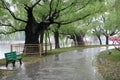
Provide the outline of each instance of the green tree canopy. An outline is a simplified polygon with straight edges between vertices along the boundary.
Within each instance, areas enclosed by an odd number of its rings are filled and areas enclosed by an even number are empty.
[[[106,9],[104,0],[1,0],[0,3],[0,11],[1,9],[0,16],[1,18],[0,23],[2,27],[0,30],[0,34],[8,34],[20,31],[25,31],[25,44],[35,44],[42,43],[43,41],[44,30],[45,30],[52,24],[64,25],[81,20],[87,17],[95,15],[96,13],[100,13],[105,11]],[[39,35],[41,39],[40,38],[40,42],[39,39]]]

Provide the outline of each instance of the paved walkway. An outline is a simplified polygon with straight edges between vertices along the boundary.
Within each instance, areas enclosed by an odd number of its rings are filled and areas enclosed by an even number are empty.
[[[71,52],[67,52],[62,54],[49,56],[44,58],[44,59],[38,62],[30,64],[29,63],[25,63],[21,66],[19,66],[19,63],[16,67],[16,72],[14,74],[10,75],[7,77],[2,78],[1,80],[102,80],[100,76],[96,75],[97,74],[96,71],[94,64],[93,66],[93,61],[95,57],[96,54],[104,48],[90,48],[88,49],[80,50],[76,50]]]

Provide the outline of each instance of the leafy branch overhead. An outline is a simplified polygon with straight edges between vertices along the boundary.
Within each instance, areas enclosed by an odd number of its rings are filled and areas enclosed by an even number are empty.
[[[6,35],[7,33],[12,33],[20,31],[24,31],[26,26],[28,23],[28,21],[31,17],[32,15],[32,19],[38,23],[47,23],[51,25],[52,24],[59,24],[63,25],[72,23],[77,21],[82,20],[90,16],[92,16],[96,14],[97,13],[101,12],[105,10],[104,0],[13,0],[9,1],[5,0],[1,0],[0,3],[1,4],[0,8],[2,11],[0,13],[1,13],[0,17],[6,17],[1,20],[0,21],[3,24],[10,24],[8,23],[12,24],[7,26],[3,25],[0,25],[6,27],[9,29],[5,30]],[[4,22],[7,20],[9,20],[8,22]],[[5,33],[1,31],[0,31],[1,33]],[[10,31],[12,32],[9,32]]]

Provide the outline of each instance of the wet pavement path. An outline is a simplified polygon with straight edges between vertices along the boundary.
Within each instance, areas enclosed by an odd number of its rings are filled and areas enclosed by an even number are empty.
[[[7,77],[2,78],[1,80],[99,80],[101,79],[97,79],[95,67],[93,64],[93,60],[94,60],[96,54],[100,51],[101,51],[101,48],[88,48],[90,49],[76,50],[69,52],[63,53],[61,54],[48,56],[43,59],[42,60],[35,63],[30,64],[28,63],[24,63],[20,68],[19,63],[16,67],[16,72],[14,74],[10,75]]]

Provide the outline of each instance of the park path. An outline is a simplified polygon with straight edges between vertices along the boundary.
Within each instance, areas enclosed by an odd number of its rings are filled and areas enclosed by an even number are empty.
[[[102,50],[106,49],[104,48],[89,48],[87,49],[79,50],[75,50],[70,52],[66,52],[61,54],[48,56],[42,59],[41,61],[30,64],[28,63],[23,63],[23,65],[22,66],[16,65],[16,72],[13,74],[2,78],[1,80],[102,80],[100,76],[99,77],[96,71],[96,69],[93,62],[95,58],[95,55]]]

